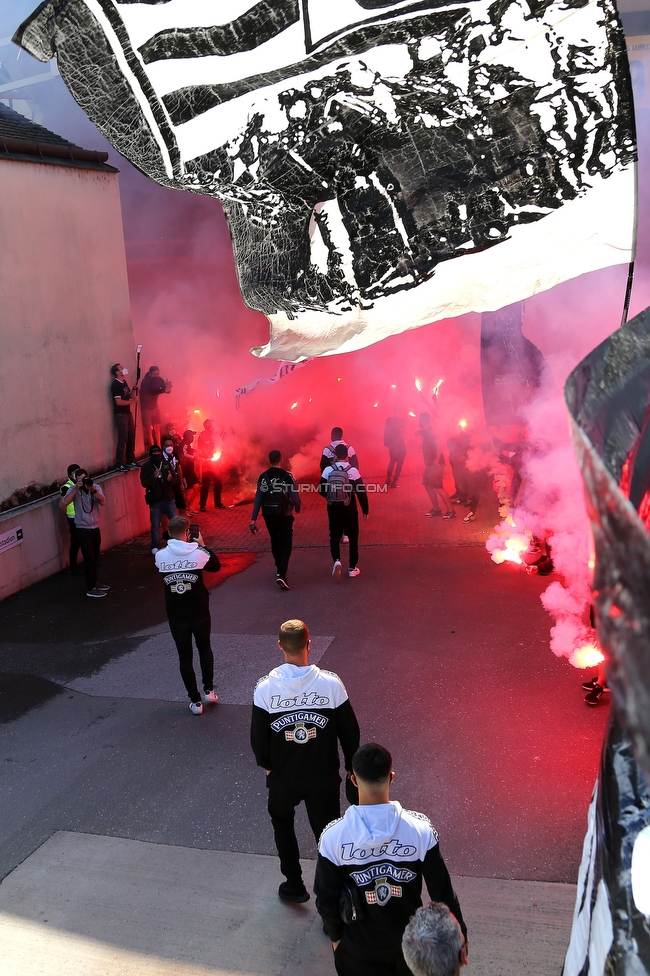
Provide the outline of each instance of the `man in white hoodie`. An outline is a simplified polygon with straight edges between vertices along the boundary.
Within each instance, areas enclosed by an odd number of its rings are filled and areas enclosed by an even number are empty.
[[[359,805],[350,807],[342,818],[328,826],[321,835],[314,887],[317,907],[333,945],[336,972],[341,976],[411,976],[401,949],[402,936],[410,918],[421,905],[422,879],[426,884],[431,898],[447,905],[459,923],[466,943],[467,932],[458,901],[439,847],[438,836],[425,814],[403,810],[398,802],[390,800],[390,786],[394,778],[391,753],[378,744],[370,743],[361,747],[352,758],[353,782],[359,789]],[[342,901],[348,906],[344,922],[340,908]]]
[[[203,703],[216,703],[218,699],[214,691],[213,678],[213,656],[210,637],[211,623],[208,592],[203,579],[203,572],[217,572],[221,568],[218,557],[206,547],[200,532],[196,539],[190,538],[190,522],[185,516],[176,516],[169,520],[168,528],[169,540],[166,547],[157,551],[155,555],[155,565],[162,575],[165,586],[165,598],[170,630],[178,651],[180,672],[190,699],[190,711],[197,716],[203,713]],[[193,666],[193,637],[196,642],[200,662],[204,693],[199,693]]]
[[[316,841],[328,823],[340,816],[340,784],[338,743],[342,747],[346,770],[350,776],[352,758],[359,743],[359,727],[344,686],[338,675],[309,664],[308,659],[311,643],[307,626],[302,620],[288,620],[280,627],[278,644],[284,655],[285,663],[260,680],[255,688],[251,727],[251,744],[258,765],[265,769],[268,792],[268,809],[271,819],[282,872],[286,879],[279,887],[278,894],[284,901],[305,902],[310,898],[303,881],[299,850],[294,827],[295,809],[303,800]]]

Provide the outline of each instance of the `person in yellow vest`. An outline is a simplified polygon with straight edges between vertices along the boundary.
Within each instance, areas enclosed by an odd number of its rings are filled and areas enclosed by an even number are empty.
[[[77,564],[77,559],[80,547],[79,541],[74,520],[74,502],[71,502],[66,508],[66,517],[70,533],[69,564],[69,570],[72,575],[78,575]],[[62,497],[66,495],[70,488],[75,487],[74,473],[81,467],[77,464],[70,464],[67,469],[68,480],[60,487],[60,493]]]

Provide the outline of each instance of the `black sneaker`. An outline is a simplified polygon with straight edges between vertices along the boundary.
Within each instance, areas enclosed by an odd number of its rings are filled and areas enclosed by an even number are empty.
[[[442,513],[440,509],[433,509],[426,513],[425,512],[425,517],[432,517],[441,516]]]
[[[287,581],[279,575],[276,579],[276,582],[280,588],[284,591],[288,591],[289,587]]]
[[[597,684],[597,676],[591,679],[582,683],[582,688],[587,691],[592,691]]]
[[[297,903],[305,903],[311,898],[303,883],[300,887],[291,885],[286,881],[279,885],[278,894],[281,899]]]
[[[442,516],[443,520],[450,520],[455,518],[456,516],[456,512],[452,509],[448,511]]]
[[[604,689],[600,684],[595,684],[592,690],[585,696],[584,700],[587,705],[593,706],[597,706],[603,694]]]

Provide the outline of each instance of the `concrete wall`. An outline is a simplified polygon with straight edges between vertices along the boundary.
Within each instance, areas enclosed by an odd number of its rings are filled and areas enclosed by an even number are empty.
[[[65,568],[68,564],[69,534],[65,514],[59,510],[59,497],[43,499],[14,509],[0,515],[0,537],[16,526],[22,527],[23,541],[12,548],[0,551],[0,600],[32,584]],[[102,550],[108,549],[140,534],[150,528],[149,509],[144,500],[144,492],[140,484],[138,469],[122,474],[113,472],[97,479],[106,494],[106,505],[100,510],[100,525],[102,537]],[[79,563],[82,569],[82,558],[80,554]]]
[[[4,448],[0,476],[0,502],[30,482],[48,484],[57,479],[64,480],[67,464],[74,462],[96,473],[114,465],[114,435],[109,394],[109,366],[118,360],[133,369],[134,351],[117,173],[100,170],[0,158],[0,413]]]

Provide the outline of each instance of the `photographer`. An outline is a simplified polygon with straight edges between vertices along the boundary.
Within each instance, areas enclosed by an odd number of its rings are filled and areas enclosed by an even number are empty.
[[[78,540],[84,560],[84,570],[88,597],[97,598],[105,597],[109,586],[97,583],[97,568],[101,543],[101,535],[99,527],[99,506],[105,505],[105,497],[100,486],[95,484],[84,468],[78,468],[74,473],[74,483],[60,500],[59,506],[64,512],[69,505],[74,505],[74,522]]]

